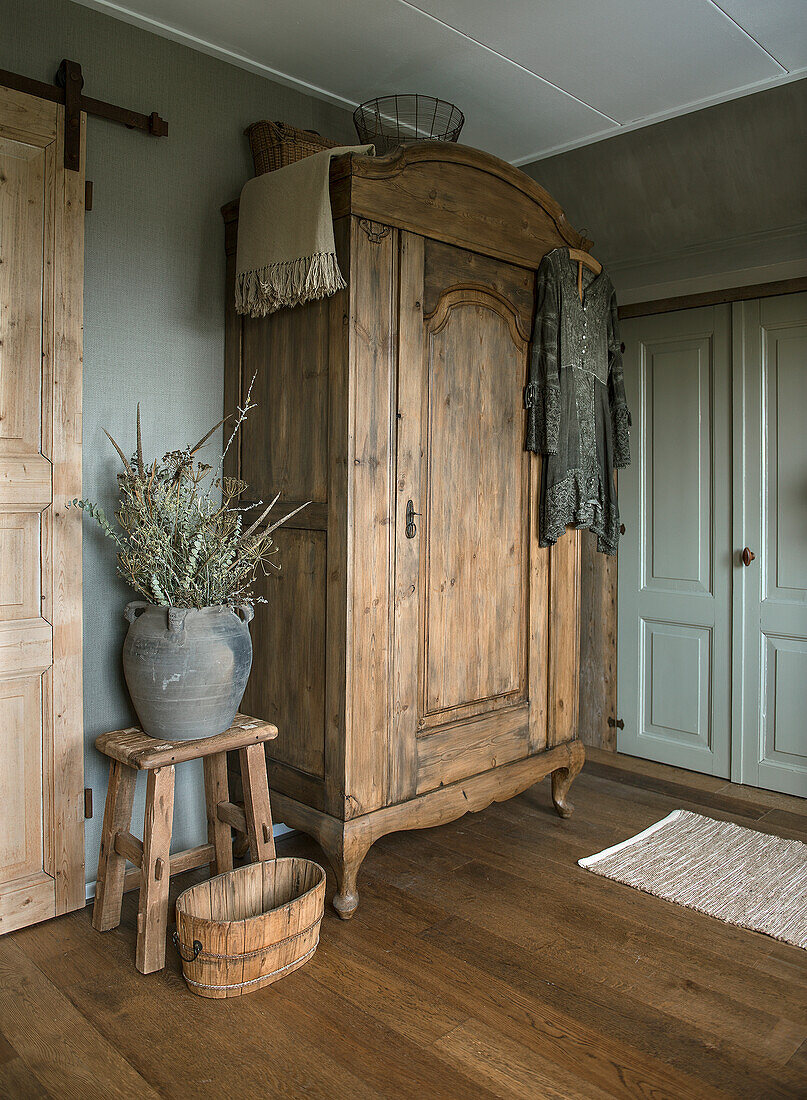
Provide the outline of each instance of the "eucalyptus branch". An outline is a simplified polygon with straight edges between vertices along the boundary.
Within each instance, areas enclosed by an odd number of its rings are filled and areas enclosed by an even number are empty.
[[[270,534],[299,511],[304,504],[270,526],[258,530],[280,497],[278,493],[267,508],[260,502],[243,506],[236,503],[249,486],[239,478],[221,477],[225,455],[252,407],[253,376],[243,406],[239,407],[234,428],[210,484],[202,491],[211,467],[196,460],[195,455],[224,421],[215,425],[192,447],[166,453],[160,461],[144,462],[140,416],[138,405],[135,455],[130,461],[115,440],[107,433],[125,468],[118,476],[119,507],[115,515],[116,531],[98,504],[76,499],[67,503],[82,510],[98,523],[103,535],[116,543],[118,572],[141,596],[164,606],[193,607],[267,601],[251,592],[258,578],[280,568],[273,558],[278,550]],[[244,530],[243,513],[263,506],[258,518]],[[212,487],[221,488],[221,500],[211,499]]]

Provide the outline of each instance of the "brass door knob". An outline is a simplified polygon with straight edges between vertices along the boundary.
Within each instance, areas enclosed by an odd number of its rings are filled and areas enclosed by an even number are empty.
[[[755,554],[747,547],[745,547],[742,552],[741,557],[743,565],[747,567],[755,560]]]

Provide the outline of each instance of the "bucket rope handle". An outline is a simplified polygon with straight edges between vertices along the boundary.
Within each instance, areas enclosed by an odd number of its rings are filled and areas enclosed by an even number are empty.
[[[180,941],[178,932],[174,931],[172,940],[175,947],[182,960],[189,962],[196,960],[202,949],[202,943],[197,940],[193,940],[193,955],[189,957],[183,953],[183,946]]]

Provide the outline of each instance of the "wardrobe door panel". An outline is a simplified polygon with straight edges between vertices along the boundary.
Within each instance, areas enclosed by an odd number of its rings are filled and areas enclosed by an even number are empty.
[[[484,293],[461,291],[447,294],[426,324],[424,433],[426,476],[422,499],[423,662],[421,688],[424,728],[444,723],[458,707],[466,711],[524,699],[526,685],[526,650],[524,626],[527,590],[525,582],[526,543],[523,516],[527,489],[521,425],[521,380],[523,376],[525,344],[498,302]]]
[[[524,447],[523,390],[527,374],[528,329],[524,271],[489,258],[469,266],[468,253],[442,245],[437,249],[407,235],[402,240],[396,537],[395,711],[399,741],[417,764],[419,792],[526,755],[530,750],[530,633],[534,625],[531,579],[538,538],[531,529],[533,464]],[[546,610],[546,591],[536,615]],[[468,282],[469,272],[485,282]],[[436,275],[445,284],[438,294]]]

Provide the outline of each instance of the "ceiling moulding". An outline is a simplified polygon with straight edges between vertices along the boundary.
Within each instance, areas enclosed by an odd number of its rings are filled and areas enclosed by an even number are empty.
[[[75,0],[81,5],[187,47],[339,107],[352,111],[358,106],[357,102],[332,91],[272,68],[253,59],[131,10],[110,0]],[[545,159],[715,105],[807,77],[807,67],[793,72],[751,84],[713,97],[709,97],[629,123],[613,125],[570,142],[531,152],[513,159],[511,163],[517,167],[526,166]],[[550,85],[573,98],[578,98],[555,85]],[[536,74],[531,74],[542,83],[550,83]]]

